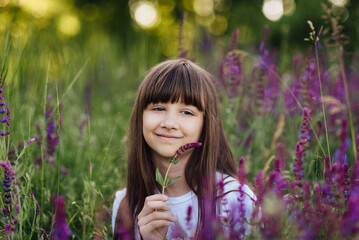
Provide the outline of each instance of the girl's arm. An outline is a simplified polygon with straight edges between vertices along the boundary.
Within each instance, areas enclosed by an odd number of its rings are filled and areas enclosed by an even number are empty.
[[[178,221],[175,217],[165,211],[170,211],[170,208],[166,202],[169,198],[167,196],[159,194],[155,194],[157,195],[152,195],[147,197],[143,208],[137,217],[139,230],[141,235],[144,240],[151,239],[165,239],[168,229],[169,225],[173,222]]]

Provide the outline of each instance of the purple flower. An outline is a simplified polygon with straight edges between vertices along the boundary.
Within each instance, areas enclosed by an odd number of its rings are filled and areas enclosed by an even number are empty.
[[[40,230],[40,231],[42,235],[44,240],[48,240],[48,236],[46,232],[42,227]]]
[[[8,235],[9,235],[11,227],[10,224],[6,224],[5,227],[5,234]]]
[[[71,232],[67,224],[66,218],[65,205],[65,200],[63,197],[59,196],[54,198],[54,202],[56,209],[55,208],[55,213],[53,219],[51,231],[51,239],[58,240],[65,240],[70,238],[71,234]]]
[[[49,93],[46,105],[45,117],[46,125],[46,151],[44,154],[47,158],[49,163],[54,163],[54,157],[56,150],[56,148],[59,142],[59,136],[58,129],[62,128],[61,127],[62,121],[61,109],[62,111],[62,104],[59,105],[59,120],[57,126],[55,120],[55,119],[53,115],[54,111],[54,106],[53,108],[50,104],[52,97]],[[36,121],[35,126],[40,136],[34,135],[34,138],[37,142],[41,150],[43,142],[41,141],[42,137],[42,131],[38,123]],[[37,164],[41,164],[41,157],[39,157],[36,161]]]
[[[181,155],[182,154],[187,151],[193,148],[199,147],[203,145],[202,144],[201,142],[192,142],[194,143],[189,143],[182,146],[177,150],[175,156],[168,161],[175,163],[179,160],[179,159]]]
[[[242,68],[242,64],[243,52],[236,50],[237,41],[239,30],[238,32],[238,28],[233,34],[231,46],[230,50],[227,54],[226,58],[221,64],[219,79],[218,84],[226,88],[230,87],[230,91],[228,94],[229,97],[234,97],[238,95],[238,88],[243,78]]]
[[[3,184],[5,195],[5,202],[6,204],[10,204],[11,202],[11,184],[15,179],[16,174],[15,173],[11,167],[9,163],[7,163],[0,161],[0,167],[1,165],[4,169],[4,179]]]
[[[3,210],[4,215],[8,218],[8,223],[7,225],[12,232],[15,232],[16,230],[17,221],[16,216],[19,212],[20,211],[19,206],[17,203],[15,207],[11,204],[14,203],[15,205],[16,200],[15,198],[12,202],[12,191],[11,184],[14,184],[14,187],[18,186],[17,185],[16,174],[11,167],[9,163],[1,161],[0,160],[0,164],[4,169],[4,179],[3,184],[5,196],[5,204],[6,204]],[[13,209],[15,208],[15,214],[13,214],[12,209]],[[8,233],[7,229],[6,232]]]
[[[36,138],[32,138],[28,140],[27,139],[26,144],[27,146],[31,146],[30,145],[35,139]]]
[[[0,131],[0,135],[4,137],[10,134],[10,130],[9,128],[11,124],[10,121],[10,109],[6,107],[7,105],[6,100],[4,99],[2,82],[0,77],[0,123],[1,123],[5,124],[5,128],[9,129],[7,131],[2,129]]]
[[[359,204],[358,206],[359,198],[359,188],[355,188],[352,192],[349,198],[347,210],[342,216],[340,227],[340,229],[345,238],[354,238],[357,234],[359,231],[359,226],[358,228],[359,220]]]

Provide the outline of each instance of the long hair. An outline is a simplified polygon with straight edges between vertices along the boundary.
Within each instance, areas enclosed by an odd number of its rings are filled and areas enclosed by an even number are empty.
[[[196,106],[199,110],[204,112],[204,122],[199,141],[203,143],[202,147],[194,149],[185,168],[185,178],[188,185],[198,197],[199,212],[197,230],[197,235],[201,231],[205,218],[216,211],[216,171],[236,177],[236,165],[228,143],[225,136],[221,120],[215,88],[212,75],[187,59],[177,59],[164,61],[150,70],[139,88],[137,97],[134,104],[129,126],[128,144],[127,189],[125,198],[120,205],[116,220],[115,232],[120,228],[119,224],[125,224],[128,231],[134,231],[134,222],[144,205],[146,197],[155,193],[155,189],[161,189],[155,179],[155,167],[151,158],[150,149],[144,139],[142,130],[143,120],[143,112],[149,103],[168,102],[174,103],[181,100],[186,104]],[[122,221],[120,212],[129,212],[131,221]]]

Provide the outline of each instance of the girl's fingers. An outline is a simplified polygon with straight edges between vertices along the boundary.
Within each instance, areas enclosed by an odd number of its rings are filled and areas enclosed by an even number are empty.
[[[164,202],[168,200],[168,197],[164,195],[158,194],[154,195],[152,195],[146,198],[143,209],[141,211],[138,216],[138,218],[141,218],[155,211],[168,211],[170,210],[169,206]]]
[[[171,222],[164,220],[155,220],[157,221],[153,221],[146,225],[140,228],[140,232],[141,236],[148,236],[153,234],[154,229],[157,229],[166,228],[166,232],[167,232],[167,228],[171,223]]]
[[[156,223],[156,226],[160,223],[164,224],[164,222],[175,222],[177,219],[173,216],[167,212],[155,211],[143,217],[140,217],[139,215],[138,222],[138,226],[141,228],[151,226],[149,227],[153,226],[152,230],[154,229],[153,224]],[[167,225],[161,225],[161,227],[162,227]]]

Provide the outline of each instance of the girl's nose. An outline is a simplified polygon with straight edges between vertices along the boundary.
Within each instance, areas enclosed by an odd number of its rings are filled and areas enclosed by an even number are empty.
[[[173,116],[171,116],[167,115],[165,119],[160,123],[160,127],[170,129],[174,129],[178,128],[178,123],[177,125],[176,121]]]

